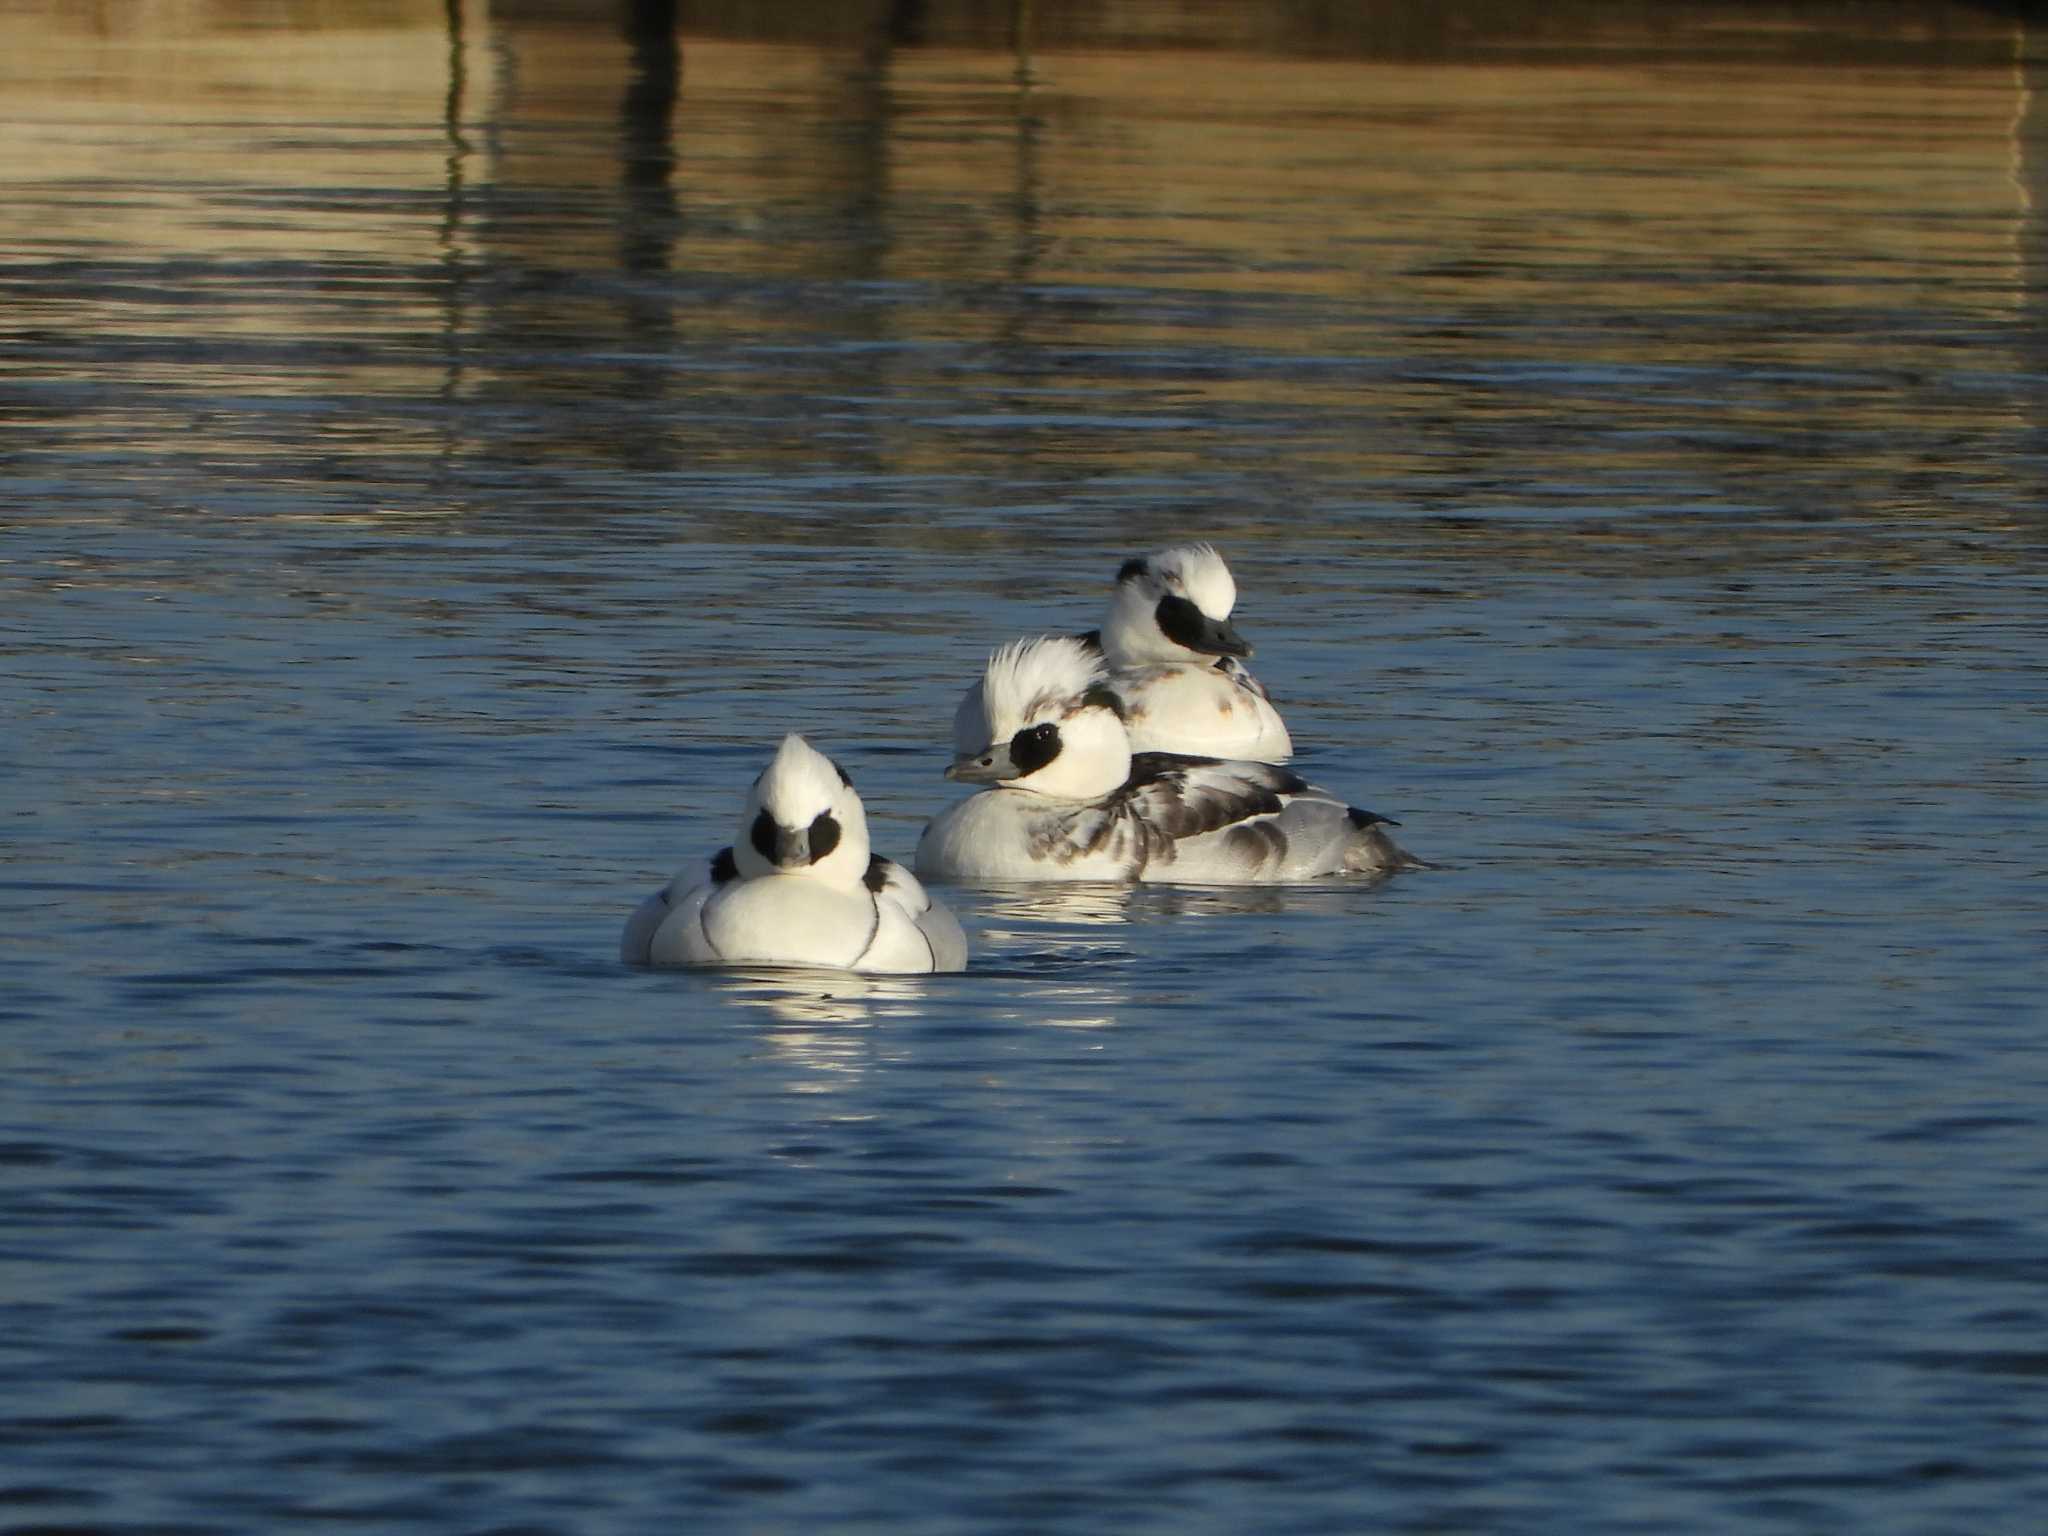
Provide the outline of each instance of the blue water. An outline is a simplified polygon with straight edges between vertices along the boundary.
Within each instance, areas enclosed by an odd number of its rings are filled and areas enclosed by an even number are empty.
[[[1725,29],[1702,7],[1673,36],[1453,42],[1449,57],[1266,37],[1238,9],[1191,7],[1123,36],[1053,7],[1031,56],[939,6],[919,47],[686,30],[670,108],[657,45],[474,7],[336,7],[294,32],[260,8],[77,30],[55,3],[9,13],[0,373],[0,1532],[1253,1532],[2030,1531],[2048,1488],[2048,774],[2048,561],[2038,38],[1952,11],[1940,47]],[[1309,776],[1387,816],[1437,869],[1368,887],[948,891],[976,950],[961,977],[629,972],[614,962],[619,924],[647,889],[731,839],[747,781],[791,728],[847,763],[883,850],[904,857],[940,805],[952,702],[996,642],[1093,625],[1122,559],[1191,536],[1216,540]]]

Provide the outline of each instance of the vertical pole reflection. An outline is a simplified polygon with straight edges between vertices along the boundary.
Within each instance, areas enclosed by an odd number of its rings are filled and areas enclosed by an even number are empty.
[[[681,52],[677,37],[677,0],[627,0],[622,22],[629,53],[629,76],[621,103],[620,159],[625,212],[621,234],[621,263],[628,272],[666,271],[674,242],[677,209],[674,187],[673,117],[679,96]]]
[[[620,268],[627,278],[623,320],[630,355],[642,361],[628,365],[624,382],[641,399],[665,397],[672,378],[667,364],[676,334],[674,299],[668,279],[680,225],[675,177],[674,117],[680,94],[681,50],[677,35],[677,0],[626,0],[621,23],[629,54],[627,80],[621,97],[619,143],[621,193],[618,238]],[[662,437],[655,433],[634,448],[633,457],[661,456]]]
[[[1035,77],[1032,52],[1034,37],[1032,0],[1013,0],[1012,21],[1013,80],[1016,104],[1015,161],[1012,205],[1016,234],[1009,280],[1020,292],[1037,268],[1044,246],[1042,235],[1039,154],[1044,122],[1034,96]]]
[[[884,268],[890,215],[890,146],[894,130],[895,104],[890,76],[896,51],[918,45],[925,21],[920,0],[894,0],[874,19],[847,81],[847,100],[842,115],[848,129],[844,144],[847,159],[841,183],[845,189],[844,209],[848,217],[863,228],[850,245],[849,275],[864,278],[878,276]]]
[[[921,45],[925,40],[928,29],[928,10],[925,0],[891,0],[884,28],[889,45],[899,47]]]
[[[467,42],[463,0],[445,0],[448,82],[444,99],[443,128],[448,150],[444,159],[446,198],[439,240],[444,252],[452,248],[462,223],[465,180],[465,162],[472,150],[464,131],[464,115],[467,90]]]
[[[442,354],[440,459],[443,467],[453,455],[459,438],[454,429],[454,408],[463,388],[468,273],[461,243],[467,216],[467,163],[473,151],[465,130],[468,82],[468,40],[464,0],[445,0],[448,81],[443,108],[443,131],[445,140],[443,209],[439,233]]]
[[[2016,103],[2013,127],[2012,166],[2020,218],[2018,264],[2022,289],[2033,312],[2025,328],[2026,340],[2022,368],[2035,381],[2048,374],[2048,96],[2048,28],[2023,9],[2016,23]],[[2036,455],[2048,449],[2048,394],[2037,387],[2026,392],[2033,399],[2028,426]]]

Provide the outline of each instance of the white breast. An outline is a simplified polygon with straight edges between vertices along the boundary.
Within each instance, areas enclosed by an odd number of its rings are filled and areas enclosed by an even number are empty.
[[[878,925],[875,902],[864,889],[849,891],[802,877],[766,876],[693,891],[658,929],[649,948],[651,964],[719,964],[815,965],[851,968],[872,942]]]
[[[963,970],[968,956],[967,940],[956,918],[905,871],[884,861],[889,876],[879,894],[864,886],[851,891],[813,879],[775,876],[701,884],[680,897],[672,897],[673,886],[645,900],[629,919],[622,937],[621,956],[627,963],[659,966],[774,965],[831,967],[870,973],[922,973]]]
[[[1128,880],[1137,876],[1135,861],[1116,848],[1107,847],[1079,855],[1065,836],[1075,809],[1023,790],[998,788],[977,793],[949,808],[928,825],[916,850],[916,871],[926,879],[1007,880]]]

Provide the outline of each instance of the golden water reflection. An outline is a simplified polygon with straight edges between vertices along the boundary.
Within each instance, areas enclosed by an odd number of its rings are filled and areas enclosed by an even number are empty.
[[[275,455],[280,401],[319,403],[288,430],[313,458],[284,477],[372,455],[393,480],[531,460],[692,473],[805,463],[902,476],[991,476],[1019,460],[1077,487],[1099,472],[1191,474],[1232,456],[1422,504],[1487,505],[1533,481],[1573,491],[1595,463],[1646,504],[1763,497],[1824,504],[1831,458],[1888,463],[1903,484],[1924,471],[1930,440],[2039,426],[2029,297],[2041,289],[2041,42],[2013,20],[1953,4],[1858,7],[1849,31],[1825,7],[1381,6],[1353,24],[1316,5],[951,5],[782,8],[357,0],[283,9],[249,0],[14,3],[0,15],[0,185],[19,231],[7,280],[14,374],[65,380],[42,422],[79,450],[165,434],[165,453],[230,464]],[[609,433],[547,409],[593,397],[642,413]]]

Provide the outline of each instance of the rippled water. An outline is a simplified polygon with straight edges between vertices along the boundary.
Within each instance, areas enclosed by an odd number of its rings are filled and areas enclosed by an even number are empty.
[[[1792,7],[1548,8],[1543,26],[1477,6],[1340,25],[1324,7],[1026,8],[898,7],[893,20],[684,11],[674,52],[661,8],[334,3],[299,25],[256,3],[97,10],[0,4],[0,403],[0,812],[0,1530],[533,1531],[2025,1531],[2048,1489],[2048,1198],[2042,624],[2048,581],[2040,36],[1966,9],[1864,6],[1853,38]],[[782,731],[804,729],[853,770],[883,849],[904,856],[939,805],[951,704],[989,646],[1025,631],[1089,627],[1123,557],[1199,535],[1232,559],[1244,627],[1315,779],[1388,816],[1438,869],[1368,889],[952,891],[977,950],[966,975],[918,981],[623,971],[616,929],[652,884],[729,840],[744,786]]]

